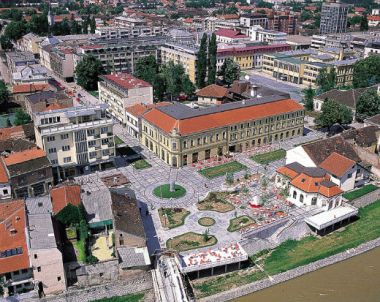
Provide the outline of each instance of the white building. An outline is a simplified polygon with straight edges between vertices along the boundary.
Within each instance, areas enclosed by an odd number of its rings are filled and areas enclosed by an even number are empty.
[[[223,28],[219,29],[215,32],[216,37],[216,41],[221,43],[232,44],[246,43],[250,41],[250,39],[247,35],[243,34],[239,31],[230,29],[226,29]]]
[[[370,55],[376,55],[380,54],[380,42],[372,42],[367,44],[364,49],[364,56],[365,58],[369,56]]]
[[[167,32],[166,28],[159,26],[143,26],[129,27],[116,26],[112,27],[101,27],[95,30],[95,34],[99,35],[99,38],[107,40],[114,39],[122,39],[129,38],[134,37],[132,38],[147,36],[151,36],[162,35]]]
[[[39,64],[31,64],[29,65],[21,66],[17,66],[15,72],[12,73],[12,80],[13,84],[17,84],[38,83],[47,83],[50,78],[51,78],[49,74],[48,75],[48,70],[43,66]]]
[[[98,82],[99,100],[109,105],[107,111],[121,123],[126,125],[127,121],[126,114],[126,108],[136,104],[153,104],[153,89],[152,85],[129,74],[125,73],[118,73],[116,74],[104,75],[100,77],[101,81]]]
[[[80,174],[90,169],[96,170],[108,165],[112,162],[115,155],[115,148],[113,130],[113,119],[106,114],[106,104],[91,106],[81,106],[42,112],[34,113],[34,119],[36,143],[41,149],[45,150],[55,172],[60,174],[58,176],[63,178]]]
[[[249,28],[248,34],[251,40],[253,41],[257,41],[270,44],[285,44],[287,41],[287,34],[285,33],[272,30],[267,30],[258,25]]]

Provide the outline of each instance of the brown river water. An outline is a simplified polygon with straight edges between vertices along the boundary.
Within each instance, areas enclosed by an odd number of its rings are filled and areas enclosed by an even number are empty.
[[[252,294],[251,294],[232,301],[237,302],[380,302],[380,247],[368,252],[339,263],[333,265],[274,286]]]

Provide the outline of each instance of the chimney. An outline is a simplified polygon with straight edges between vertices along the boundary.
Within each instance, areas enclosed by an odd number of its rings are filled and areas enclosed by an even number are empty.
[[[253,98],[257,97],[257,91],[258,87],[255,85],[251,85],[250,90],[250,96]]]

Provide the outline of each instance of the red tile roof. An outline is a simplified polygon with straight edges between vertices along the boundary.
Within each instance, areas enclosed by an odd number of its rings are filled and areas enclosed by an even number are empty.
[[[222,86],[216,85],[217,84],[212,84],[200,89],[196,94],[198,95],[196,96],[207,97],[222,98],[226,96],[228,93],[228,89]]]
[[[0,183],[8,183],[9,181],[8,172],[3,161],[3,158],[0,158]]]
[[[279,168],[275,171],[291,179],[294,179],[297,175],[298,177],[299,173],[289,168],[289,167],[284,166]]]
[[[22,248],[22,254],[10,256],[8,257],[0,258],[0,274],[11,272],[18,270],[29,268],[30,264],[29,261],[28,250],[25,231],[26,227],[26,214],[24,201],[20,200],[12,200],[12,201],[0,203],[0,252],[5,252],[6,250],[10,250],[18,248]]]
[[[231,38],[247,38],[249,37],[245,35],[238,31],[233,30],[229,29],[225,29],[221,28],[214,33],[218,36],[221,36]]]
[[[368,21],[380,21],[380,16],[369,16],[367,17]]]
[[[104,75],[100,77],[114,83],[124,89],[133,89],[147,87],[151,87],[151,84],[135,77],[127,73],[116,73],[118,74],[114,74]]]
[[[47,90],[49,86],[48,84],[35,84],[31,83],[33,84],[26,84],[14,85],[12,88],[12,90],[14,94],[19,93],[28,93],[40,91]]]
[[[340,194],[344,192],[336,185],[334,186],[326,186],[322,183],[320,187],[319,193],[327,197],[332,197]]]
[[[43,112],[56,110],[66,108],[68,107],[61,105],[57,103],[51,103],[53,104],[49,104],[43,111]]]
[[[20,125],[21,126],[17,126],[5,128],[1,128],[0,131],[0,141],[5,140],[7,140],[11,138],[21,138],[25,137],[24,130],[22,126]]]
[[[30,149],[19,152],[11,153],[9,156],[4,158],[4,162],[6,166],[10,166],[38,158],[46,156],[46,154],[44,150],[40,149]]]
[[[333,152],[319,165],[322,169],[326,170],[328,173],[338,177],[342,177],[345,173],[355,166],[356,162],[346,157],[335,152]]]
[[[144,117],[148,122],[168,133],[172,132],[175,127],[180,135],[186,135],[201,132],[206,130],[218,128],[238,123],[280,114],[298,111],[303,109],[303,106],[291,99],[285,99],[283,100],[275,101],[270,103],[255,105],[248,107],[239,108],[210,114],[198,116],[181,120],[177,120],[170,116],[155,108],[145,114]]]
[[[166,106],[171,104],[173,103],[167,102],[158,102],[160,103],[152,104],[137,104],[130,106],[125,109],[125,111],[136,117],[140,117],[141,116],[148,111],[156,107],[161,107]]]
[[[56,215],[58,213],[69,204],[71,204],[78,207],[81,202],[81,187],[78,185],[64,185],[51,189],[50,193],[52,205],[53,207],[53,211]]]

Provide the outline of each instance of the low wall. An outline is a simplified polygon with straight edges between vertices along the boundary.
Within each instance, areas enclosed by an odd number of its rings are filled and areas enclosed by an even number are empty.
[[[354,206],[359,208],[364,207],[380,199],[380,188],[367,194],[351,201],[350,204],[354,205]]]
[[[218,302],[227,301],[238,298],[269,287],[289,280],[319,269],[336,263],[350,258],[363,253],[380,246],[380,238],[379,238],[363,244],[357,247],[315,262],[309,264],[304,266],[298,267],[289,271],[272,276],[272,281],[268,278],[245,285],[208,297],[203,298],[198,301],[203,302]]]

